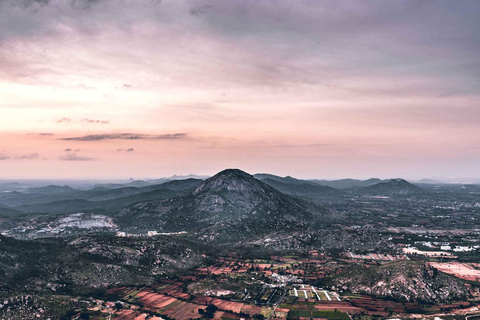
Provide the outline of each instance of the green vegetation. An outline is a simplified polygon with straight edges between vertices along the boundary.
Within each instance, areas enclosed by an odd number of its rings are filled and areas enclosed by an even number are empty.
[[[291,310],[288,314],[288,319],[297,319],[301,317],[302,317],[325,318],[333,320],[349,320],[349,318],[347,314],[343,312],[333,311],[323,311],[301,310]]]

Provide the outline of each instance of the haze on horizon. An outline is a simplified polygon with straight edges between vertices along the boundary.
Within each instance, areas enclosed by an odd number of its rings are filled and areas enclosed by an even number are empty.
[[[458,1],[336,1],[271,1],[91,0],[1,0],[0,5],[0,178],[151,178],[181,174],[213,174],[225,168],[240,168],[250,173],[265,172],[302,178],[480,177],[480,2],[475,0]]]

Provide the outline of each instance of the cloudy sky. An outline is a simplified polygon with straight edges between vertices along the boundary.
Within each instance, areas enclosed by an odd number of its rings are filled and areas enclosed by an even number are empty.
[[[423,0],[315,1],[210,0],[206,1],[158,0],[0,0],[0,178],[134,177],[139,178],[193,173],[212,174],[225,168],[237,167],[252,173],[264,172],[308,178],[379,177],[480,177],[480,1]]]

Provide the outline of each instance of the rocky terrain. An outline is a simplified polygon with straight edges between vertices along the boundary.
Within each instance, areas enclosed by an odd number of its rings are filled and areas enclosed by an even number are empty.
[[[354,267],[338,276],[334,278],[334,283],[337,287],[357,293],[364,293],[382,297],[391,297],[403,301],[419,301],[431,303],[448,303],[456,299],[465,299],[471,296],[470,287],[466,282],[462,280],[438,271],[434,268],[423,262],[405,261],[398,261],[376,267],[363,268],[359,270],[360,267]]]
[[[105,235],[92,235],[67,239],[48,239],[32,241],[22,241],[0,236],[0,292],[43,292],[48,294],[59,293],[83,293],[113,285],[136,283],[150,283],[159,275],[166,275],[196,266],[202,262],[204,257],[190,245],[184,244],[168,237],[142,238],[122,238]],[[209,250],[202,250],[203,254]]]
[[[355,231],[332,227],[324,229],[316,230],[308,229],[303,231],[287,232],[280,232],[268,235],[257,240],[243,244],[253,246],[264,248],[269,251],[294,253],[299,251],[310,250],[318,250],[327,252],[350,251],[367,253],[370,252],[392,252],[399,251],[398,248],[381,237],[368,231],[362,230]]]

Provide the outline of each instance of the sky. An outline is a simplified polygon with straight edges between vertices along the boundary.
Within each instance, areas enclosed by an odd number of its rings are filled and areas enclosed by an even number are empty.
[[[213,174],[225,168],[239,168],[251,173],[262,172],[306,178],[370,178],[480,177],[480,1],[422,0],[317,1],[207,0],[203,1],[163,0],[0,0],[0,178],[153,178],[178,174]]]

